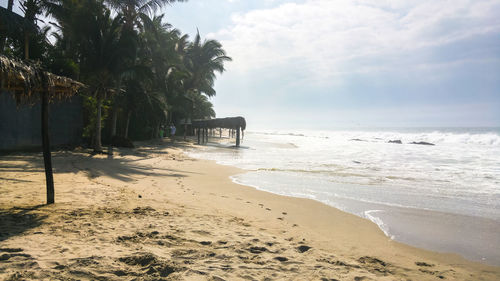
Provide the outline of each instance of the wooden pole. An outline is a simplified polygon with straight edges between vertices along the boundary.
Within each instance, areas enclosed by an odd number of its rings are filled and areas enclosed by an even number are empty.
[[[222,138],[222,128],[219,128],[219,138]]]
[[[197,132],[198,145],[199,144],[200,144],[201,139],[199,138],[201,137],[200,134],[200,128],[197,128],[196,132]]]
[[[48,120],[49,116],[48,101],[49,97],[47,76],[44,72],[42,75],[42,82],[44,90],[42,91],[41,112],[41,124],[42,144],[46,181],[47,204],[52,204],[55,202],[54,197],[55,197],[53,175],[51,159],[50,143],[49,134]]]
[[[236,130],[236,146],[239,147],[240,145],[240,127],[237,127]]]
[[[187,131],[187,124],[184,124],[184,141],[186,141]]]

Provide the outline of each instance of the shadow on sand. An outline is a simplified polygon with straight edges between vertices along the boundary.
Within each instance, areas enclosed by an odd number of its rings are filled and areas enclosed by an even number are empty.
[[[38,205],[24,208],[19,207],[15,207],[8,209],[0,209],[0,241],[4,241],[11,237],[19,235],[29,230],[40,226],[47,217],[47,215],[43,215],[37,214],[37,210],[47,205]]]

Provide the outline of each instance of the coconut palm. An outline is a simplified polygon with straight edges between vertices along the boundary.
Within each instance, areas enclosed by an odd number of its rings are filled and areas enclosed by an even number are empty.
[[[102,103],[108,97],[115,85],[117,74],[117,70],[121,57],[120,47],[119,43],[120,39],[122,20],[119,16],[112,18],[110,10],[105,7],[101,1],[88,1],[86,8],[76,15],[84,24],[73,26],[72,30],[75,38],[79,38],[77,42],[81,73],[82,80],[89,86],[89,90],[91,94],[96,100],[96,115],[95,131],[93,137],[94,152],[102,152],[101,137],[101,125]]]
[[[191,75],[186,84],[186,90],[203,93],[209,97],[215,96],[216,92],[214,88],[213,88],[216,77],[216,72],[221,73],[225,72],[224,62],[232,60],[222,48],[222,46],[217,40],[204,40],[202,43],[200,33],[198,31],[194,41],[188,45],[185,61],[186,67],[191,74]]]
[[[176,2],[185,2],[188,0],[106,0],[106,3],[114,10],[122,14],[124,18],[125,26],[126,29],[132,29],[137,26],[141,26],[141,16],[143,15],[152,14],[162,7],[169,4]]]
[[[109,6],[123,17],[124,21],[121,38],[121,44],[123,48],[124,55],[121,66],[121,72],[126,72],[136,69],[136,65],[138,61],[138,53],[143,46],[140,46],[142,40],[139,37],[138,31],[143,29],[145,21],[146,22],[150,23],[148,15],[153,14],[157,9],[174,2],[184,2],[184,0],[106,0],[106,2]],[[121,97],[117,97],[113,102],[113,118],[111,128],[111,136],[113,137],[116,132],[116,126],[119,104],[124,102],[119,100]],[[129,121],[131,111],[128,109],[127,119]]]

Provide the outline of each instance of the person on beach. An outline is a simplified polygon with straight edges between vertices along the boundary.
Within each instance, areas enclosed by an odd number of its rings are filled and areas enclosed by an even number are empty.
[[[170,127],[171,138],[173,138],[175,134],[176,130],[176,128],[172,123]]]

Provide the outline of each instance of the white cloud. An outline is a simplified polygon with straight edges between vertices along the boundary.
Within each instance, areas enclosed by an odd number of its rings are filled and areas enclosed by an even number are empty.
[[[405,67],[412,67],[406,57],[417,55],[423,50],[450,44],[476,36],[500,33],[500,1],[459,0],[449,1],[424,0],[420,1],[403,1],[395,0],[375,1],[359,0],[355,1],[341,0],[308,0],[302,3],[286,3],[274,8],[255,10],[242,14],[232,14],[232,25],[209,36],[219,39],[228,53],[235,60],[227,66],[232,71],[247,71],[279,68],[291,71],[303,71],[307,79],[319,81],[330,80],[342,74],[355,72],[392,71]],[[423,61],[427,65],[433,61]],[[475,58],[465,58],[471,61]]]

